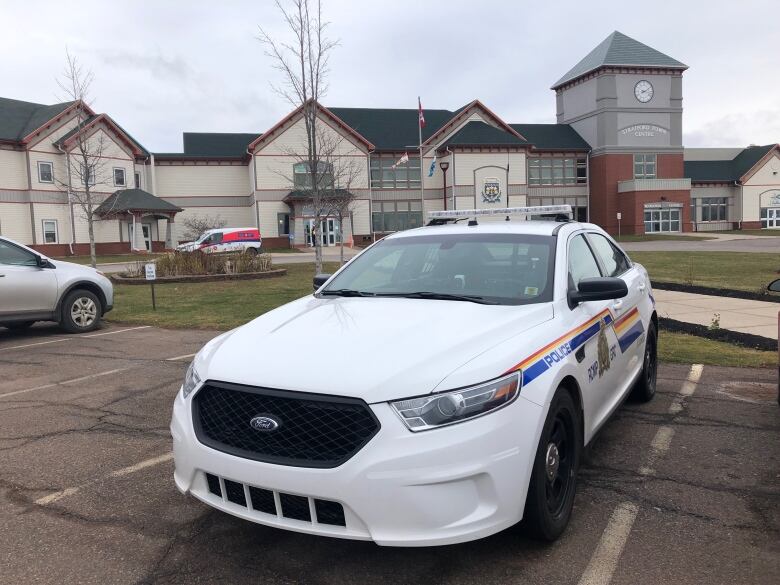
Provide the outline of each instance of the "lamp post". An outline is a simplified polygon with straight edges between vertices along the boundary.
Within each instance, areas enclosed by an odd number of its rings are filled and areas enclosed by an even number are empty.
[[[444,210],[446,211],[448,206],[447,205],[447,171],[450,165],[449,161],[440,161],[439,165],[443,173],[444,186],[443,195]]]

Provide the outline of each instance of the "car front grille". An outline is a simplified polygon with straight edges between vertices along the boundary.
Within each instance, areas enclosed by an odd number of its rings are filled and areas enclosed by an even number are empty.
[[[213,495],[226,501],[246,508],[250,511],[257,512],[310,523],[345,527],[346,523],[343,505],[337,502],[278,492],[229,480],[210,473],[205,473],[208,491]],[[312,509],[310,501],[314,504],[314,518],[312,514]]]
[[[241,457],[271,463],[302,467],[333,468],[345,462],[362,448],[380,429],[379,422],[365,402],[359,399],[269,389],[209,381],[193,397],[193,418],[196,436],[200,442],[212,448]],[[274,429],[258,429],[249,423],[258,417],[273,420],[279,425]]]

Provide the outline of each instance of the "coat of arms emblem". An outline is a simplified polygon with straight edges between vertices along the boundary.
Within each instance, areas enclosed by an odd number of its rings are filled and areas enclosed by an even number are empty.
[[[495,203],[499,202],[501,197],[500,184],[498,178],[486,178],[484,181],[483,191],[482,192],[483,202],[490,203]]]

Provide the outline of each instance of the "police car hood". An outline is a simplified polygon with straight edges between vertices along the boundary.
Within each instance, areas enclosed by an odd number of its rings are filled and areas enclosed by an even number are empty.
[[[196,363],[201,378],[264,387],[361,398],[370,403],[430,393],[449,374],[478,355],[525,331],[553,318],[551,303],[516,306],[488,305],[459,301],[395,298],[335,298],[321,299],[310,296],[274,310],[217,339],[206,348]],[[517,355],[521,357],[527,348],[517,347]]]

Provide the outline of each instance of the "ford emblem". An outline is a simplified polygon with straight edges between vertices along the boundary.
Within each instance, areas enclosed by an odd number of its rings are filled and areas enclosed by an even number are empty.
[[[250,426],[255,430],[262,432],[272,432],[279,428],[280,424],[276,419],[270,416],[258,415],[250,419]]]

